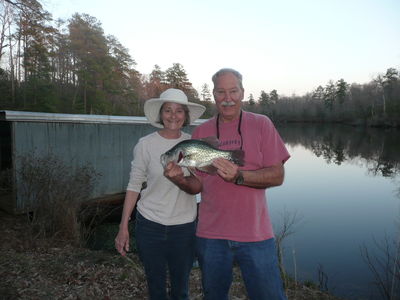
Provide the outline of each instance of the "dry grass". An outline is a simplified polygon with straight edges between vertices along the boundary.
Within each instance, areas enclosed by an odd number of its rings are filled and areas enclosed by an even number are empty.
[[[34,240],[29,235],[28,224],[25,216],[10,216],[0,211],[0,299],[82,299],[147,299],[146,284],[144,273],[136,255],[132,254],[127,258],[123,258],[113,251],[92,251],[85,248],[75,247],[65,241],[53,239]],[[322,292],[297,285],[289,288],[288,295],[290,300],[339,300]],[[202,299],[200,269],[194,268],[191,275],[191,299]],[[231,289],[231,300],[247,299],[240,276],[240,272],[236,272],[234,282]]]

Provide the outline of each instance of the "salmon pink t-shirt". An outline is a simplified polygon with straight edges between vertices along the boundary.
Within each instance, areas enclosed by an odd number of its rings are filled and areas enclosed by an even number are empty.
[[[234,183],[226,182],[219,176],[199,172],[203,182],[203,187],[199,209],[199,219],[196,235],[203,238],[224,239],[242,242],[251,242],[265,240],[274,236],[266,199],[266,190],[236,185]],[[246,170],[255,170],[285,162],[290,156],[279,134],[270,119],[263,115],[243,111],[240,127],[241,136],[238,131],[239,119],[228,123],[219,122],[219,148],[226,150],[240,149],[243,140],[242,148],[245,153],[245,165],[239,169]],[[212,118],[194,129],[192,139],[198,139],[217,135],[217,125],[216,118]]]

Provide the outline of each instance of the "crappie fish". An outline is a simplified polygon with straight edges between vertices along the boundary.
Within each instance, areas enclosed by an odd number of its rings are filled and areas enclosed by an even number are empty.
[[[224,158],[242,167],[244,163],[244,151],[240,150],[221,150],[217,148],[218,141],[188,139],[190,140],[185,140],[179,143],[165,153],[161,155],[160,160],[164,168],[169,162],[173,161],[182,167],[186,167],[189,169],[194,168],[213,175],[216,171],[216,168],[212,164],[213,160],[217,158]]]

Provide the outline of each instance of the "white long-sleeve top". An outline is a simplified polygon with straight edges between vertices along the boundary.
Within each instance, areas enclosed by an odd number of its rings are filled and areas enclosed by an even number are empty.
[[[197,209],[195,196],[191,195],[180,189],[163,175],[164,170],[160,162],[160,156],[178,143],[191,138],[189,134],[182,132],[180,138],[176,139],[167,139],[161,136],[158,132],[154,132],[140,139],[134,148],[133,153],[133,159],[131,165],[130,177],[127,189],[131,191],[140,192],[143,182],[147,181],[147,188],[141,192],[141,197],[137,204],[137,210],[147,219],[165,225],[177,225],[191,222],[195,220]],[[188,175],[188,172],[185,168],[184,172]]]

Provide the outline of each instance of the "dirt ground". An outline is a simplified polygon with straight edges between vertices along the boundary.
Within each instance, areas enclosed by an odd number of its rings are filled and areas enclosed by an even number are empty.
[[[0,300],[13,299],[52,299],[75,299],[79,300],[94,299],[112,300],[123,299],[147,299],[146,282],[143,270],[136,255],[131,253],[125,258],[119,255],[114,251],[96,251],[78,247],[74,247],[64,241],[58,240],[38,240],[31,236],[27,222],[26,216],[13,216],[0,211]],[[297,284],[287,288],[288,300],[340,300],[318,290]],[[202,299],[201,276],[198,268],[193,268],[191,275],[190,291],[191,299]],[[240,277],[240,272],[235,272],[235,277],[230,292],[232,300],[248,299]]]

